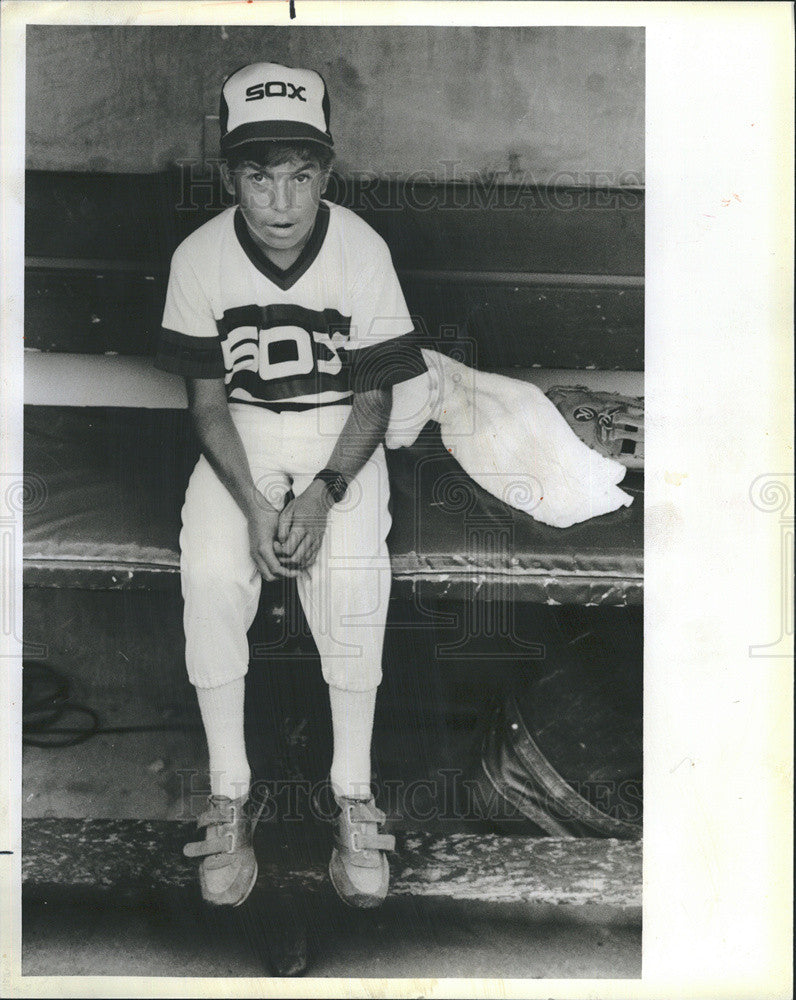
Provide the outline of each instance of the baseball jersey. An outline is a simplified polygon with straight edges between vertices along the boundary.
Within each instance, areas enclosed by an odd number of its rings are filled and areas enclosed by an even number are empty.
[[[298,410],[347,402],[355,391],[387,386],[426,370],[413,336],[414,328],[385,241],[351,210],[321,200],[312,232],[295,263],[285,270],[276,267],[252,238],[239,207],[230,207],[189,235],[173,253],[156,366],[192,378],[224,378],[228,401],[283,410]]]

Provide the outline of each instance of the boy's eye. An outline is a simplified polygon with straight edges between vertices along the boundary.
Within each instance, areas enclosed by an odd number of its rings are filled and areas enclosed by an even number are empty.
[[[296,182],[301,184],[305,183],[311,179],[310,175],[307,173],[301,173],[295,177]]]

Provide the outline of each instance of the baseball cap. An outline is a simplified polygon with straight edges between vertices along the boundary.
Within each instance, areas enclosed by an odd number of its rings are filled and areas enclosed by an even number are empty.
[[[266,140],[286,142],[313,141],[333,149],[333,142],[329,127],[330,106],[326,85],[321,75],[312,70],[284,66],[276,63],[260,62],[244,66],[228,76],[222,86],[220,104],[221,154],[242,154],[248,145]]]

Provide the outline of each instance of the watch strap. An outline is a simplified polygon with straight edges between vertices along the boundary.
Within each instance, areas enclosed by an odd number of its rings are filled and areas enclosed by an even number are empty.
[[[334,503],[339,503],[344,497],[348,488],[348,481],[344,475],[335,469],[325,468],[316,474],[315,479],[323,482],[326,488],[327,493]]]

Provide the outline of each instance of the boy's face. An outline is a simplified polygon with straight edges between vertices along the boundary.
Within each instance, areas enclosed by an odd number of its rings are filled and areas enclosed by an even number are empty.
[[[312,231],[320,201],[328,176],[328,170],[322,170],[316,163],[295,158],[276,166],[264,167],[251,163],[243,164],[230,171],[224,164],[223,171],[224,182],[229,193],[234,194],[251,232],[266,248],[277,252],[298,250],[303,246]]]

